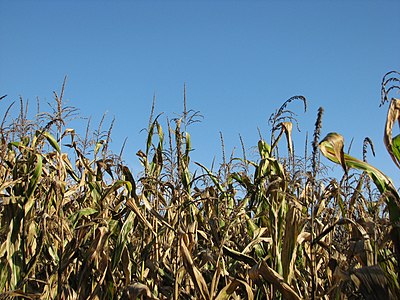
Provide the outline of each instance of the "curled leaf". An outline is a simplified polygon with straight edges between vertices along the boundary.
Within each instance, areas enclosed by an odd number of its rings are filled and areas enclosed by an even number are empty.
[[[340,134],[336,133],[330,133],[320,142],[319,147],[322,154],[330,160],[336,163],[341,164],[344,169],[351,168],[358,169],[364,171],[371,177],[381,193],[389,190],[393,193],[398,197],[397,193],[391,180],[391,179],[382,172],[373,166],[365,162],[351,156],[343,152],[343,138]]]
[[[320,143],[320,149],[324,156],[331,160],[332,161],[341,165],[344,171],[347,173],[347,169],[346,164],[344,157],[343,146],[344,148],[344,140],[343,138],[340,134],[332,132],[334,133],[329,133]]]
[[[292,129],[293,125],[291,122],[283,122],[281,123],[282,129],[282,131],[284,131],[287,140],[288,148],[290,155],[294,154],[293,153],[292,133]]]
[[[391,158],[398,168],[400,168],[400,154],[399,149],[400,145],[399,136],[392,138],[393,126],[396,121],[400,124],[400,99],[392,98],[388,111],[387,116],[384,135],[384,142],[387,150]]]

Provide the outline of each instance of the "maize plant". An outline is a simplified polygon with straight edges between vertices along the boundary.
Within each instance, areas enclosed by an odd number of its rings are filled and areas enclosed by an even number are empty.
[[[113,121],[107,130],[103,130],[104,116],[97,130],[91,131],[89,122],[83,138],[68,123],[76,114],[76,109],[63,105],[65,81],[49,112],[40,112],[30,120],[26,102],[20,99],[20,108],[15,118],[13,102],[5,110],[0,130],[0,299],[318,299],[399,299],[399,195],[392,182],[386,175],[366,162],[366,149],[362,161],[344,152],[344,142],[340,134],[332,133],[320,140],[323,110],[319,109],[309,156],[307,140],[304,153],[296,153],[293,139],[298,123],[290,106],[300,102],[306,112],[307,102],[303,96],[290,97],[270,118],[271,131],[270,139],[259,138],[255,154],[248,156],[242,140],[243,157],[230,156],[226,159],[222,135],[223,159],[220,165],[207,166],[192,160],[192,139],[188,129],[199,120],[199,112],[186,109],[186,94],[184,90],[183,113],[172,121],[160,114],[154,117],[155,105],[153,101],[144,147],[135,153],[143,168],[134,170],[124,163],[122,155],[115,155],[110,149]],[[385,128],[385,144],[395,164],[400,165],[399,136],[392,138],[393,123],[399,119],[399,99],[392,98]],[[319,157],[319,152],[344,169],[342,178],[329,178]],[[394,89],[398,73],[392,71],[383,80],[384,97]],[[9,99],[0,97],[1,106]],[[376,189],[371,188],[369,178],[375,183]]]

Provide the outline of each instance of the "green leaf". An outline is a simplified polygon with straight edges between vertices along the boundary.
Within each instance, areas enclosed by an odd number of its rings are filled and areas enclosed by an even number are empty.
[[[114,270],[121,258],[122,252],[123,250],[126,246],[128,242],[128,235],[131,230],[132,230],[135,218],[135,213],[132,211],[130,211],[129,214],[124,223],[119,234],[113,255],[112,262],[112,270]]]
[[[100,200],[101,203],[105,198],[106,198],[113,192],[120,188],[121,187],[125,186],[129,194],[131,194],[132,190],[132,184],[128,181],[121,180],[117,180],[102,196]]]
[[[211,172],[208,168],[201,164],[197,162],[194,163],[199,166],[204,170],[205,170],[208,175],[213,182],[216,186],[220,192],[225,192],[223,187],[222,186],[218,181],[218,177]]]
[[[264,140],[260,140],[258,143],[258,145],[259,153],[262,159],[264,159],[270,157],[271,150],[271,146],[267,144]]]
[[[77,224],[79,220],[82,216],[88,216],[98,212],[97,210],[93,208],[88,207],[80,210],[69,216],[69,219],[73,225],[74,229]]]
[[[29,183],[26,196],[28,200],[24,207],[25,211],[25,214],[30,211],[35,201],[35,197],[33,197],[34,192],[37,188],[38,182],[42,173],[42,157],[40,154],[36,154],[36,166],[32,176],[29,182]]]
[[[97,156],[98,151],[99,153],[100,147],[106,142],[103,140],[101,140],[97,142],[95,146],[94,153],[95,156]]]
[[[392,139],[392,148],[393,154],[397,160],[398,161],[400,161],[400,134],[396,136]]]
[[[42,133],[46,138],[50,144],[57,152],[61,153],[61,150],[59,145],[54,137],[48,132],[44,132]]]
[[[392,98],[390,104],[387,115],[384,134],[383,140],[386,148],[392,160],[399,169],[400,167],[399,153],[395,153],[395,151],[398,151],[398,136],[392,139],[393,130],[393,126],[397,121],[400,125],[400,99]],[[396,143],[396,145],[393,144]]]

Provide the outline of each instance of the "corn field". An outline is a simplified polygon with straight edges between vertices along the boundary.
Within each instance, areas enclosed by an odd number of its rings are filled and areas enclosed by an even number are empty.
[[[21,98],[17,115],[13,118],[14,103],[8,104],[6,96],[0,97],[3,114],[0,133],[0,299],[323,299],[400,299],[400,196],[391,179],[367,162],[368,149],[374,151],[373,142],[366,136],[361,159],[344,153],[344,140],[338,132],[321,135],[323,128],[323,108],[318,109],[312,140],[302,155],[294,152],[292,137],[296,120],[290,109],[291,102],[300,102],[306,111],[308,101],[302,96],[293,96],[270,116],[270,138],[258,140],[256,159],[248,159],[244,145],[242,157],[225,157],[217,169],[191,161],[192,144],[188,128],[198,120],[198,113],[186,109],[186,98],[183,113],[176,119],[163,121],[163,115],[154,116],[153,106],[144,147],[136,153],[143,169],[136,175],[123,161],[122,155],[113,154],[109,148],[113,123],[108,130],[102,130],[103,120],[97,130],[80,135],[67,125],[76,115],[76,109],[63,104],[65,80],[61,92],[55,94],[51,112],[38,111],[33,120],[28,119],[27,105]],[[381,105],[389,104],[383,141],[395,166],[400,167],[400,135],[393,137],[393,126],[396,121],[400,123],[400,99],[390,96],[400,89],[400,73],[393,71],[383,77]],[[327,176],[325,165],[338,164],[343,170],[341,180]]]

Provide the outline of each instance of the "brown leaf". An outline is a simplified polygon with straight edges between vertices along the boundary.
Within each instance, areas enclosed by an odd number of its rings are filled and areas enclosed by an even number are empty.
[[[194,263],[191,256],[189,251],[184,242],[183,238],[181,238],[181,247],[180,247],[183,257],[185,268],[189,273],[196,288],[202,297],[202,299],[210,299],[210,297],[207,285],[205,280],[201,273],[194,264]]]
[[[262,276],[264,280],[268,282],[274,284],[275,288],[279,290],[283,296],[284,299],[291,300],[300,300],[302,299],[295,291],[291,286],[284,281],[283,277],[271,268],[263,261],[252,268],[251,276],[254,277],[255,275]],[[250,276],[250,271],[249,274]]]
[[[157,299],[152,294],[149,288],[149,287],[144,284],[140,283],[134,283],[134,284],[127,286],[124,291],[122,295],[123,299],[135,300],[140,296],[145,296],[147,300],[148,299]]]
[[[247,284],[244,280],[234,279],[226,285],[219,293],[215,299],[216,300],[226,300],[230,299],[230,297],[237,289],[240,285],[241,284],[245,287],[247,295],[247,299],[250,300],[254,299],[254,295],[252,290],[248,283]]]
[[[282,122],[281,125],[284,132],[286,136],[288,147],[288,149],[291,156],[293,153],[292,133],[292,130],[293,124],[290,122]]]

